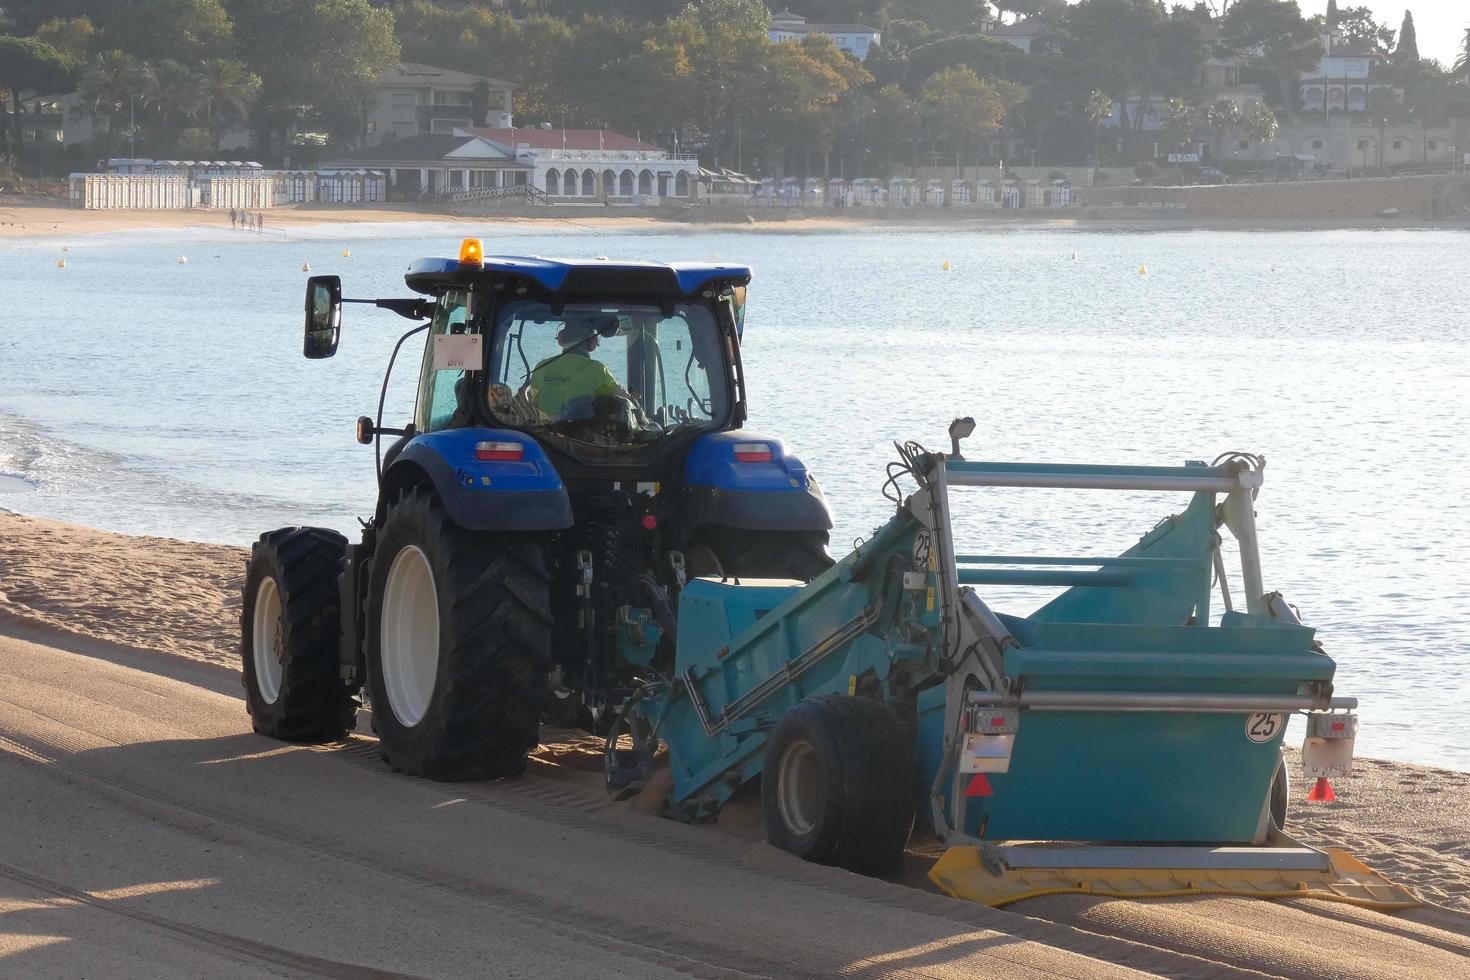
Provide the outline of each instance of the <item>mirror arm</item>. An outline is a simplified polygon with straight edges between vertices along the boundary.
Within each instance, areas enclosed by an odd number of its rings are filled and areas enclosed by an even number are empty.
[[[386,309],[406,318],[418,320],[426,319],[432,315],[434,305],[431,300],[421,299],[361,299],[343,298],[342,302],[374,305],[379,308]]]

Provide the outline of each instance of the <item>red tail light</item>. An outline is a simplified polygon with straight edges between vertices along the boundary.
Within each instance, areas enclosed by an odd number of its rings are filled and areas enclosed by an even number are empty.
[[[767,463],[772,461],[773,456],[771,448],[768,444],[760,443],[740,443],[733,446],[735,461],[742,463]]]
[[[477,460],[486,461],[521,461],[524,456],[524,445],[517,442],[487,442],[476,443],[475,454]]]

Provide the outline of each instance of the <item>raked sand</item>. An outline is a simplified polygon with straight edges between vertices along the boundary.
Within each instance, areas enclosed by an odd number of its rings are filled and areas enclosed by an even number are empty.
[[[1417,979],[1470,974],[1470,774],[1378,760],[1359,760],[1354,775],[1337,783],[1338,803],[1305,804],[1295,785],[1289,828],[1310,843],[1343,847],[1394,880],[1420,892],[1430,904],[1423,909],[1391,916],[1329,903],[1276,903],[1224,898],[1132,902],[1064,895],[1032,900],[1011,907],[1019,923],[1045,919],[1095,935],[1200,958],[1185,974],[1207,976],[1244,970],[1255,975],[1333,977],[1405,976]],[[234,671],[238,664],[238,618],[246,549],[109,533],[0,511],[0,632],[161,652]],[[567,780],[596,784],[596,758],[589,739],[552,737],[537,756]],[[766,848],[751,813],[727,827],[701,830],[720,837],[745,836],[753,847]],[[923,859],[914,855],[900,880],[922,891]]]

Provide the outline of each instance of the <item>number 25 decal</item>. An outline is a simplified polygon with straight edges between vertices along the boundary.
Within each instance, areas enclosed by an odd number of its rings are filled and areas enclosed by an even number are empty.
[[[1257,712],[1249,715],[1246,722],[1246,735],[1251,742],[1258,743],[1269,742],[1279,734],[1284,726],[1284,716],[1280,713]]]

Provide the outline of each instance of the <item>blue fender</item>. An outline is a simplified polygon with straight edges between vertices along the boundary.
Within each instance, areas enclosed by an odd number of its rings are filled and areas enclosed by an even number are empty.
[[[409,441],[384,472],[378,515],[403,487],[427,481],[432,484],[454,525],[478,531],[525,531],[565,529],[573,524],[570,500],[563,482],[540,445],[526,434],[517,431],[474,427],[453,429],[419,435]],[[516,443],[522,446],[522,458],[514,461],[477,459],[475,446],[482,442]]]
[[[685,519],[690,527],[711,524],[754,530],[809,531],[829,530],[833,527],[832,515],[819,485],[798,457],[789,453],[779,439],[742,430],[709,433],[696,440],[685,460]],[[770,448],[769,462],[741,462],[736,459],[735,446],[759,443]]]

